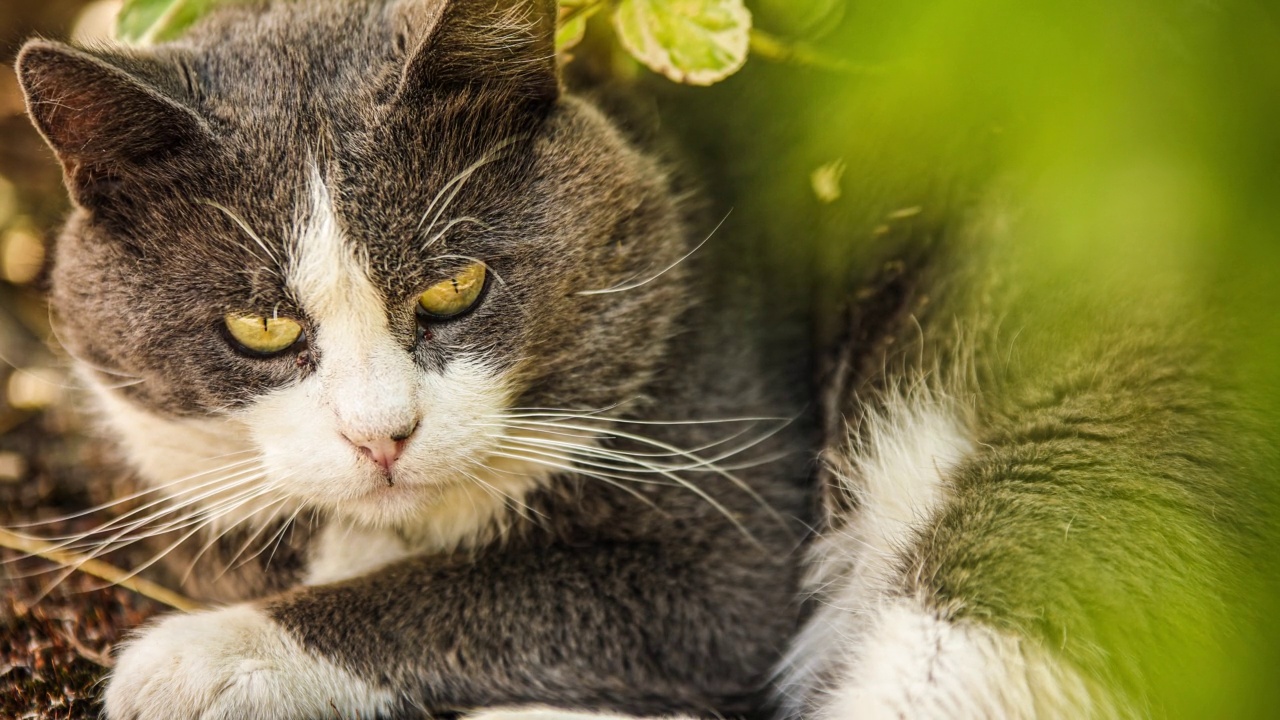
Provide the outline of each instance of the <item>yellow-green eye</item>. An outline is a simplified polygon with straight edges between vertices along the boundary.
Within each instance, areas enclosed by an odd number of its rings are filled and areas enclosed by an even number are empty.
[[[233,340],[245,349],[254,353],[266,355],[279,353],[293,346],[302,334],[302,326],[292,319],[276,317],[269,318],[258,315],[232,313],[225,316],[226,327]]]
[[[487,274],[485,265],[478,262],[469,265],[456,275],[432,286],[418,297],[419,306],[429,317],[442,320],[456,317],[470,309],[478,300],[484,288]]]

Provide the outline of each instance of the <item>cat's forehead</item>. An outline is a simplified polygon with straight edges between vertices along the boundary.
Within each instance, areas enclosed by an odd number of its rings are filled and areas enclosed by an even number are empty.
[[[188,58],[199,92],[229,115],[255,116],[276,111],[291,111],[300,125],[311,119],[339,116],[353,105],[350,99],[363,89],[381,83],[404,54],[393,38],[406,31],[403,22],[381,2],[341,2],[337,3],[273,3],[265,7],[239,9],[232,6],[197,25],[187,41]]]

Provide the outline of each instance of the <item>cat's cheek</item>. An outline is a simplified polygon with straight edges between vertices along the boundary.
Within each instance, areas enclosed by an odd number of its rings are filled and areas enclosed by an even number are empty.
[[[255,606],[245,604],[211,611],[170,616],[145,629],[125,646],[107,683],[104,707],[108,720],[229,720],[252,717],[266,717],[282,719],[321,717],[336,712],[345,717],[373,717],[392,708],[394,694],[369,684],[308,651]]]

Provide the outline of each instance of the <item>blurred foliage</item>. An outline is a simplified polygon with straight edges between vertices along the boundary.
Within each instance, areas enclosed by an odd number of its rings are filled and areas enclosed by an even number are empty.
[[[671,53],[675,44],[706,42],[710,36],[690,31],[703,8],[725,8],[734,3],[628,0],[615,4],[563,1],[569,23],[559,39],[578,56],[573,63],[643,87],[654,106],[636,116],[681,141],[687,169],[709,189],[716,219],[733,207],[715,242],[769,259],[780,282],[823,300],[840,295],[887,214],[941,202],[980,205],[996,199],[1015,221],[1027,275],[1046,282],[1070,281],[1113,295],[1117,305],[1166,313],[1157,297],[1172,296],[1216,320],[1205,339],[1225,348],[1223,373],[1244,388],[1276,447],[1280,416],[1280,149],[1280,5],[1262,0],[749,0],[750,20],[727,25],[732,33],[750,31],[750,51],[759,56],[737,72],[739,46],[712,62],[724,80],[708,88],[686,88],[640,72],[637,59],[659,72],[690,78],[685,59],[704,64],[707,52]],[[48,325],[29,277],[33,240],[51,231],[65,206],[56,166],[24,119],[11,69],[0,67],[0,268],[16,257],[0,286],[0,351],[10,363],[39,370],[55,362],[42,348]],[[1280,701],[1274,668],[1280,665],[1280,553],[1271,552],[1259,579],[1259,616],[1240,639],[1225,632],[1220,652],[1169,658],[1160,680],[1167,715],[1192,717],[1268,717]],[[21,38],[35,32],[64,37],[72,32],[78,0],[0,3],[0,58],[7,66]],[[0,441],[0,486],[42,476],[43,461],[12,441],[43,416],[6,400],[0,408],[0,428],[20,428]],[[779,329],[781,351],[799,353],[806,333],[798,327]],[[644,35],[644,41],[621,44],[634,54],[618,52],[618,35]],[[1274,501],[1276,487],[1257,488],[1262,502]],[[659,32],[625,23],[662,22]],[[2,369],[4,389],[15,375]]]
[[[772,31],[850,66],[877,68],[877,72],[853,75],[809,67],[753,62],[721,84],[703,91],[654,85],[667,131],[680,133],[715,195],[736,209],[720,234],[769,254],[779,274],[813,291],[818,307],[835,307],[874,250],[879,229],[895,214],[944,205],[956,212],[996,209],[1012,228],[1023,285],[1070,285],[1097,296],[1121,315],[1158,316],[1176,323],[1184,307],[1210,319],[1201,339],[1222,349],[1222,378],[1242,389],[1267,437],[1257,457],[1243,458],[1263,480],[1255,493],[1266,514],[1275,512],[1275,454],[1280,432],[1280,183],[1280,4],[1261,2],[1207,2],[1052,0],[850,0],[827,21]],[[1237,592],[1253,594],[1257,616],[1239,615],[1237,628],[1168,628],[1172,647],[1184,636],[1217,635],[1222,643],[1210,652],[1170,654],[1156,670],[1161,714],[1184,717],[1270,717],[1280,697],[1274,678],[1280,655],[1280,537],[1271,514],[1257,578],[1240,577]],[[1073,307],[1034,307],[1033,316],[1087,332],[1093,317],[1072,315]],[[757,21],[775,17],[761,1]]]

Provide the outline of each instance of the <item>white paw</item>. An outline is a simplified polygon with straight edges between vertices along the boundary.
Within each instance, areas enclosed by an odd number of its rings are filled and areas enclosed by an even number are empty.
[[[105,697],[106,717],[112,720],[285,720],[340,716],[372,717],[389,708],[394,698],[389,691],[371,686],[303,648],[259,610],[246,604],[212,611],[171,616],[150,627],[125,647],[108,682]]]

